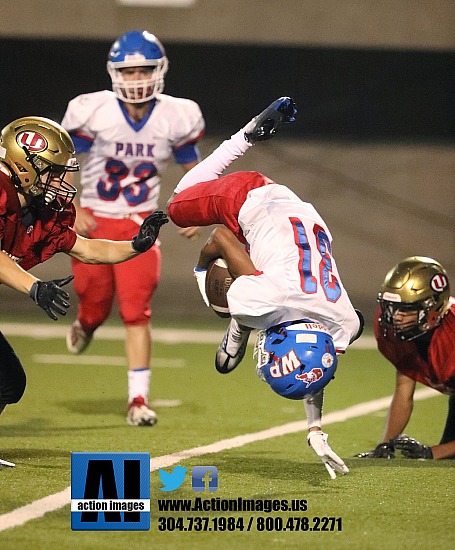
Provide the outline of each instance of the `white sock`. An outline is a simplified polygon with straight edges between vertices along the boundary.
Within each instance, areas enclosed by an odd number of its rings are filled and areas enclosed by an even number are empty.
[[[173,193],[178,193],[198,183],[211,180],[216,179],[221,175],[225,168],[229,166],[232,162],[245,153],[252,145],[244,139],[244,130],[242,129],[225,141],[207,157],[185,174],[176,187]]]
[[[240,328],[238,322],[233,317],[230,322],[229,329],[229,336],[227,340],[226,351],[229,355],[235,356],[237,353],[240,346],[243,342],[245,335],[250,333],[250,330],[244,330]]]
[[[146,402],[148,402],[148,398],[151,374],[150,368],[145,368],[141,369],[133,370],[128,370],[128,403],[130,403],[135,397],[142,396]]]
[[[322,417],[323,401],[324,391],[322,388],[318,393],[309,395],[304,398],[304,406],[307,418],[308,425],[308,429],[312,427],[317,427],[321,428],[322,424]]]

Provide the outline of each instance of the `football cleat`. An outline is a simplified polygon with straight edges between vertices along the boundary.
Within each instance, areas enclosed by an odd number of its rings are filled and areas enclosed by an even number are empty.
[[[74,354],[80,354],[87,348],[91,341],[94,335],[88,335],[82,328],[80,323],[77,319],[72,325],[66,336],[67,350]]]
[[[230,323],[222,341],[217,350],[215,360],[215,367],[219,373],[226,374],[235,369],[241,362],[245,354],[251,329],[241,329],[235,319],[231,319]]]
[[[128,424],[134,426],[152,426],[156,424],[157,420],[157,416],[155,412],[150,408],[142,396],[137,396],[129,403],[128,407],[127,420],[126,418]]]
[[[289,123],[294,122],[297,111],[294,100],[289,97],[281,97],[275,101],[261,113],[252,119],[244,128],[244,134],[246,141],[253,144],[259,141],[264,141],[270,139],[282,125]]]

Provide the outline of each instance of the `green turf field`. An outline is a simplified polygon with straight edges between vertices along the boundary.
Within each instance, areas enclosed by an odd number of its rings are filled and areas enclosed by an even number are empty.
[[[0,457],[17,463],[16,468],[0,468],[0,549],[102,549],[149,548],[153,549],[240,548],[272,548],[361,549],[394,547],[404,549],[453,548],[454,486],[455,461],[365,460],[350,458],[356,453],[373,447],[381,435],[385,419],[385,408],[365,415],[358,411],[349,420],[333,422],[325,427],[333,449],[345,459],[352,472],[333,481],[306,443],[305,431],[269,438],[213,453],[175,461],[189,470],[181,489],[163,494],[157,470],[151,472],[151,530],[143,532],[72,532],[69,503],[18,527],[4,529],[1,522],[31,502],[57,494],[70,486],[70,452],[148,452],[155,458],[305,419],[302,404],[281,399],[256,377],[251,356],[233,373],[223,377],[213,369],[214,344],[154,344],[154,354],[157,364],[152,376],[152,396],[160,420],[155,428],[132,428],[125,423],[126,389],[126,368],[122,365],[123,341],[96,339],[83,357],[87,364],[71,363],[62,338],[8,337],[27,369],[28,387],[21,403],[7,407],[0,421]],[[336,378],[326,389],[325,415],[392,394],[395,371],[373,350],[352,350],[341,359]],[[204,498],[306,500],[308,508],[305,512],[159,513],[157,499],[193,499],[198,495]],[[407,433],[424,442],[434,444],[439,440],[446,414],[446,398],[440,395],[417,402]],[[159,531],[158,517],[206,516],[213,526],[219,517],[234,516],[248,522],[252,516],[254,528],[249,531]],[[280,524],[295,516],[341,518],[342,531],[280,530]],[[217,466],[219,475],[219,489],[214,493],[194,493],[191,488],[191,467],[202,465]],[[271,531],[262,530],[262,517],[274,518]]]

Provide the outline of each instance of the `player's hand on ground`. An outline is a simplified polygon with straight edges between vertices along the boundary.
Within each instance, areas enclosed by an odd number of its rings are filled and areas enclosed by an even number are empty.
[[[141,225],[139,232],[132,240],[132,246],[135,251],[141,253],[145,252],[153,246],[159,234],[159,231],[162,225],[166,224],[169,220],[167,216],[163,211],[157,210],[145,218]]]
[[[307,436],[308,444],[322,461],[332,479],[336,479],[336,473],[345,474],[349,472],[349,469],[344,462],[330,447],[327,442],[328,435],[320,430],[315,431],[310,431]]]
[[[86,210],[77,206],[76,211],[76,220],[74,226],[74,231],[78,234],[85,237],[90,237],[91,232],[95,230],[97,226],[96,222],[93,216]]]
[[[61,288],[69,283],[75,278],[72,275],[63,279],[59,279],[48,281],[38,281],[34,282],[29,292],[29,295],[39,307],[41,307],[51,319],[58,320],[57,314],[65,316],[70,305],[69,300],[69,294]]]
[[[380,458],[391,459],[395,457],[395,449],[392,440],[391,441],[379,443],[375,448],[369,451],[361,453],[354,456],[357,458]]]
[[[433,459],[433,453],[431,447],[425,445],[410,437],[405,434],[400,434],[393,439],[393,443],[396,449],[401,451],[403,455],[407,458],[416,459]]]
[[[194,227],[179,228],[178,233],[179,235],[184,237],[190,240],[194,240],[198,238],[199,237],[201,233],[201,229],[197,226],[192,226]]]
[[[206,292],[205,287],[206,289],[206,280],[207,270],[196,266],[193,272],[197,282],[199,290],[206,306],[208,307],[210,306],[208,298]]]
[[[294,122],[297,109],[294,100],[289,97],[281,97],[275,101],[261,113],[252,119],[244,128],[245,139],[250,143],[254,144],[258,141],[264,141],[270,139],[277,131],[281,126]]]

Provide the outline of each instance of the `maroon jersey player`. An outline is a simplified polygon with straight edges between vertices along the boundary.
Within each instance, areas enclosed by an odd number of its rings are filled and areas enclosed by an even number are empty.
[[[56,252],[63,252],[86,263],[119,263],[133,258],[151,248],[154,244],[161,225],[168,220],[164,212],[155,212],[145,219],[132,241],[114,241],[84,238],[74,232],[75,210],[72,203],[77,189],[66,179],[69,173],[79,169],[74,153],[74,146],[67,132],[58,124],[43,117],[24,117],[10,123],[1,131],[0,142],[0,238],[2,250],[0,254],[0,282],[20,292],[28,294],[52,319],[57,320],[57,315],[65,315],[69,304],[69,295],[61,288],[71,281],[72,277],[50,281],[41,281],[27,271],[52,257]],[[7,404],[18,402],[24,393],[26,380],[24,370],[18,358],[4,337],[0,332],[0,413]]]
[[[376,313],[374,329],[379,351],[396,367],[396,387],[389,411],[382,442],[374,449],[358,456],[364,458],[393,458],[397,449],[410,458],[447,458],[455,456],[455,306],[450,291],[447,273],[440,263],[430,258],[416,256],[405,259],[390,270],[386,277],[379,295],[380,310]],[[445,428],[439,444],[429,447],[402,433],[411,417],[415,387],[418,382],[449,396],[449,409]]]

